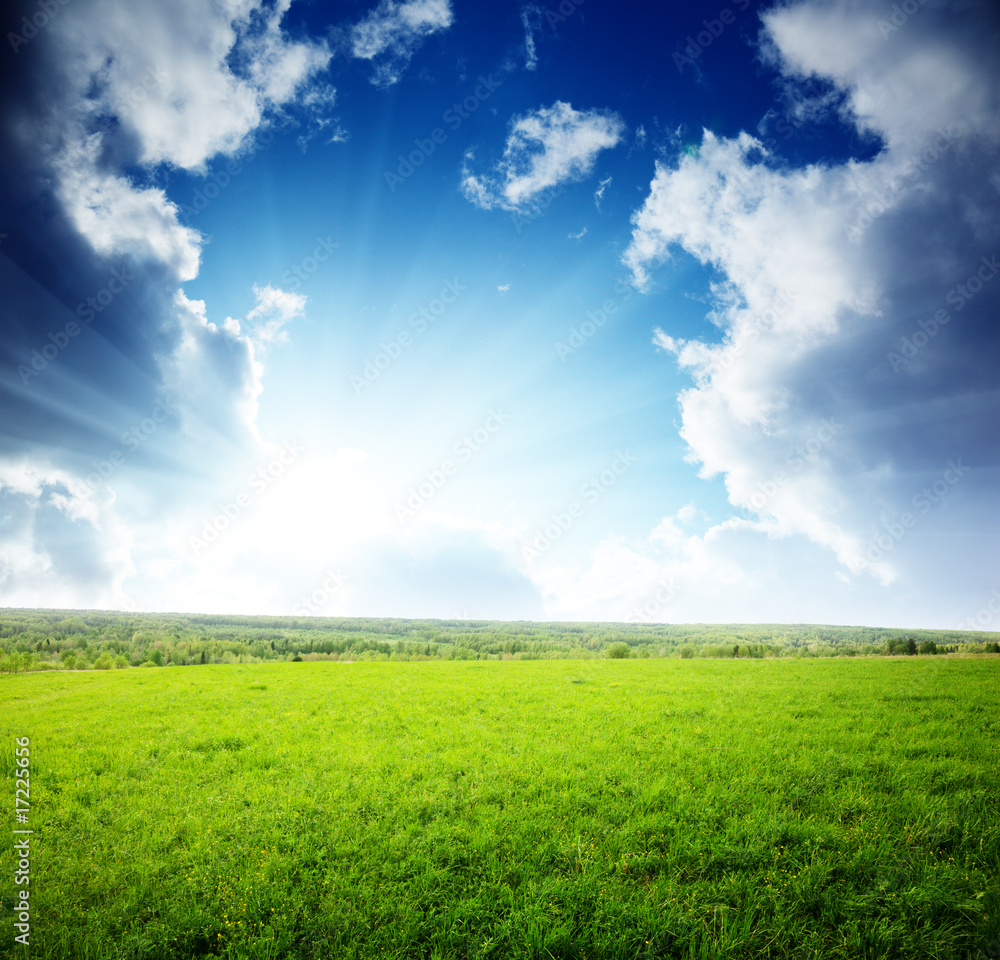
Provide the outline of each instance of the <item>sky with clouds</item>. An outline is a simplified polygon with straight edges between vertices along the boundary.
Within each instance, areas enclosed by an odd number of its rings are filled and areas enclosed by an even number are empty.
[[[271,614],[677,622],[801,622],[1000,629],[1000,323],[1000,12],[989,0],[822,0],[699,2],[650,8],[582,0],[522,5],[484,0],[274,0],[38,0],[8,5],[0,71],[0,606]]]

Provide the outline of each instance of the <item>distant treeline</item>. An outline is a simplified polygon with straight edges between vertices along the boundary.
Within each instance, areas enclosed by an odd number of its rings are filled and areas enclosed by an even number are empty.
[[[1000,652],[996,633],[805,625],[763,625],[563,623],[355,618],[260,617],[124,613],[120,612],[0,609],[0,671],[63,669],[106,669],[145,666],[191,665],[282,660],[379,660],[624,658],[815,657]]]

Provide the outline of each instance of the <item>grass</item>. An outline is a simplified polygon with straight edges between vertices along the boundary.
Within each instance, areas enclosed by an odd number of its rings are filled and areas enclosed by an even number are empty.
[[[13,811],[13,737],[31,736],[32,958],[456,958],[879,957],[965,958],[996,947],[1000,927],[1000,710],[1000,659],[870,658],[803,661],[595,661],[408,663],[298,663],[19,675],[0,678],[5,808]],[[0,951],[12,944],[11,896],[4,895]],[[9,845],[0,867],[8,892],[14,867]]]

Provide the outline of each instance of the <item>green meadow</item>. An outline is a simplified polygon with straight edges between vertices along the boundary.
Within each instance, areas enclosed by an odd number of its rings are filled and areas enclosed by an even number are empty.
[[[0,744],[8,838],[14,826],[15,737],[30,737],[30,947],[14,945],[13,846],[3,843],[1,952],[31,958],[477,958],[973,958],[1000,951],[1000,657],[866,657],[853,659],[312,662],[8,674],[0,678]]]

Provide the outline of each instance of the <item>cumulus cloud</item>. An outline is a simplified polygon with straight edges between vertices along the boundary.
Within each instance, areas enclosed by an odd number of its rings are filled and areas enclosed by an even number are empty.
[[[274,343],[284,342],[287,338],[286,324],[296,317],[303,315],[307,297],[301,294],[285,291],[269,284],[264,286],[254,285],[255,304],[242,323],[227,317],[225,327],[238,335],[242,332],[256,344],[262,347]]]
[[[110,115],[137,140],[139,162],[146,164],[168,163],[183,169],[202,170],[207,159],[219,153],[232,153],[261,122],[267,109],[288,102],[305,83],[328,64],[331,54],[323,43],[288,40],[279,26],[292,0],[282,0],[270,7],[248,0],[233,4],[208,6],[194,0],[180,0],[174,3],[151,3],[140,8],[121,2],[103,3],[97,16],[94,3],[69,5],[51,27],[62,72],[76,89],[75,109],[88,112],[92,123]]]
[[[719,273],[712,290],[714,336],[685,340],[664,324],[653,340],[691,374],[695,385],[681,393],[682,434],[703,477],[723,476],[731,503],[759,519],[760,530],[775,538],[799,534],[828,550],[851,575],[870,573],[879,584],[925,579],[927,536],[966,536],[968,549],[955,552],[955,563],[971,572],[983,561],[974,538],[983,514],[996,514],[987,479],[1000,460],[996,439],[985,432],[981,413],[996,401],[997,330],[986,322],[1000,300],[1000,286],[963,285],[1000,252],[1000,191],[994,163],[1000,130],[995,14],[986,4],[968,4],[961,10],[931,0],[897,30],[882,30],[867,4],[846,0],[780,6],[764,15],[766,51],[788,85],[817,78],[835,85],[840,94],[826,102],[882,145],[872,160],[791,168],[748,133],[725,139],[705,130],[700,148],[670,164],[658,162],[648,198],[633,217],[634,233],[624,259],[639,287],[648,288],[674,248],[685,250]]]
[[[56,192],[70,221],[89,242],[96,253],[105,258],[125,258],[149,261],[165,267],[176,282],[192,280],[199,271],[201,237],[198,232],[179,223],[177,206],[168,200],[160,188],[138,187],[119,173],[102,169],[98,161],[103,145],[100,134],[81,134],[80,139],[67,145],[62,154],[52,160],[56,176]]]
[[[397,83],[420,45],[428,36],[451,27],[453,18],[450,0],[380,0],[379,5],[350,29],[350,46],[353,57],[373,61],[372,84],[381,87],[387,87]]]
[[[255,287],[257,303],[236,331],[210,321],[201,302],[188,299],[180,286],[198,274],[203,237],[180,222],[179,210],[157,183],[164,166],[202,173],[213,158],[242,150],[272,115],[302,101],[307,109],[332,105],[334,90],[315,81],[331,58],[325,43],[290,40],[279,26],[291,0],[268,4],[249,0],[208,7],[192,0],[143,4],[81,0],[65,7],[3,70],[0,145],[6,160],[0,179],[0,192],[18,238],[0,264],[7,299],[0,349],[9,361],[0,372],[0,389],[9,415],[0,426],[7,457],[0,468],[4,515],[18,519],[0,531],[5,597],[18,604],[127,606],[123,585],[133,571],[131,556],[138,533],[180,500],[192,477],[209,478],[228,465],[251,462],[264,448],[255,423],[264,349],[283,340],[283,326],[302,311],[302,298],[271,287]],[[150,477],[159,479],[156,509],[150,507]]]
[[[130,558],[131,534],[115,510],[114,498],[105,491],[93,492],[84,479],[44,463],[6,458],[0,461],[0,510],[4,516],[3,537],[0,543],[0,600],[4,605],[34,607],[120,607],[129,604],[122,584],[135,570]]]
[[[850,576],[829,549],[804,537],[781,537],[772,521],[737,517],[713,521],[690,503],[663,518],[644,537],[607,536],[592,548],[581,548],[580,541],[555,542],[542,562],[521,566],[542,599],[545,619],[654,623],[842,623],[848,609],[853,622],[875,626],[960,628],[969,615],[981,607],[991,591],[939,557],[928,556],[947,534],[945,523],[910,531],[922,540],[924,564],[886,589],[876,578]],[[951,593],[954,603],[954,620],[949,620],[935,591],[927,589],[928,582]],[[508,531],[508,541],[493,537],[505,546],[514,563],[520,548],[515,529]]]
[[[220,328],[208,320],[204,302],[191,300],[179,291],[175,303],[175,312],[182,331],[179,343],[170,355],[161,359],[164,385],[175,401],[184,428],[189,437],[216,444],[221,436],[229,439],[249,438],[253,447],[259,443],[256,427],[259,395],[263,392],[263,355],[271,345],[287,340],[286,323],[303,313],[306,299],[303,295],[284,291],[270,285],[254,286],[255,304],[242,321],[227,316]]]
[[[467,199],[484,209],[498,207],[513,212],[525,210],[533,201],[566,181],[583,179],[590,174],[599,153],[618,144],[624,130],[624,123],[616,114],[598,110],[575,110],[569,103],[557,101],[550,107],[543,107],[512,120],[502,159],[491,175],[477,176],[468,167],[471,157],[467,156],[462,175],[462,187]]]
[[[544,599],[546,618],[642,623],[755,622],[839,622],[846,602],[863,614],[867,623],[920,624],[923,610],[900,603],[888,607],[873,582],[847,585],[834,578],[835,560],[809,541],[791,543],[768,538],[757,522],[733,518],[694,533],[681,511],[663,519],[645,538],[608,537],[581,557],[562,554],[549,563],[527,571]],[[815,596],[816,575],[828,576],[833,583],[823,596]]]

